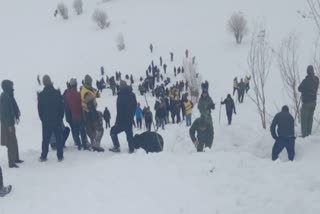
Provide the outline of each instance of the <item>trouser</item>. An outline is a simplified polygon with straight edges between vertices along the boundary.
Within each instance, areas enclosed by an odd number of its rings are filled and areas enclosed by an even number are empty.
[[[295,138],[293,137],[288,137],[286,138],[280,138],[276,140],[272,150],[272,159],[273,161],[277,160],[279,155],[282,151],[285,147],[286,149],[288,154],[288,158],[291,162],[292,161],[294,160],[295,152]]]
[[[232,112],[230,113],[231,112],[227,112],[228,125],[231,125],[232,119]]]
[[[87,137],[85,127],[84,121],[79,121],[73,120],[72,124],[72,134],[74,141],[77,146],[81,146],[86,147],[87,145]],[[81,136],[81,141],[80,139]]]
[[[237,92],[237,88],[233,88],[233,95],[234,97],[236,90]]]
[[[250,85],[248,84],[246,84],[246,94],[250,89]]]
[[[134,120],[134,118],[132,122],[132,123],[135,128],[136,128],[136,124]]]
[[[105,120],[106,125],[106,129],[109,128],[110,128],[110,120]]]
[[[101,141],[103,134],[103,127],[99,127],[99,123],[97,119],[96,121],[87,121],[86,123],[86,127],[87,133],[91,141],[91,144],[93,148],[99,148],[101,143]]]
[[[204,147],[209,148],[213,147],[212,146],[212,143],[208,142],[199,142],[199,144],[197,146],[197,152],[203,152],[204,148]]]
[[[175,112],[171,111],[171,116],[173,125],[175,122],[175,116],[176,116]]]
[[[145,123],[147,131],[151,131],[151,122],[147,122]]]
[[[165,123],[165,119],[163,118],[158,117],[156,118],[157,122],[157,128],[158,130],[161,125],[162,129],[164,129]]]
[[[133,133],[132,125],[130,124],[125,127],[121,127],[116,125],[111,128],[110,134],[115,148],[119,148],[120,146],[118,138],[118,134],[124,131],[126,134],[127,139],[129,148],[129,151],[134,151]]]
[[[305,137],[312,134],[313,118],[314,112],[316,105],[316,101],[312,101],[314,102],[304,103],[302,104],[301,113],[301,128],[302,136]]]
[[[0,188],[4,187],[3,186],[3,179],[2,170],[0,166]]]
[[[6,145],[7,149],[8,159],[9,165],[11,165],[15,164],[16,161],[19,160],[19,154],[18,143],[17,141],[15,127],[13,132],[9,132],[11,131],[7,130],[7,141]]]
[[[136,118],[137,127],[140,129],[142,128],[142,119],[140,118]]]
[[[177,114],[177,123],[180,123],[181,121],[180,109],[179,111],[178,109]]]
[[[191,126],[192,120],[191,122],[191,117],[192,115],[191,114],[187,114],[186,117],[186,125],[187,127]]]
[[[238,94],[238,99],[239,103],[243,103],[244,95],[244,93],[240,92]]]
[[[63,157],[63,146],[62,133],[62,129],[60,124],[55,126],[50,126],[43,124],[42,125],[42,138],[43,136],[42,143],[42,149],[41,158],[46,159],[49,149],[49,142],[52,134],[54,134],[56,138],[56,142],[57,154],[58,159],[64,158]]]

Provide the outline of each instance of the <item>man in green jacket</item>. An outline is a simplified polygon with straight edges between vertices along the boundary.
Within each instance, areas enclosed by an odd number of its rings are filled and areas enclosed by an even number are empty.
[[[204,83],[202,83],[202,93],[200,99],[199,98],[198,108],[200,112],[202,118],[206,119],[208,122],[212,124],[211,110],[213,110],[215,109],[215,105],[212,100],[208,93],[208,88],[209,86],[207,81]]]
[[[9,168],[19,168],[18,163],[23,163],[23,161],[19,159],[19,154],[15,128],[15,123],[19,121],[20,116],[20,112],[14,96],[13,82],[9,80],[5,80],[1,82],[3,91],[0,97],[0,110],[1,132],[1,145],[6,146],[8,151]]]
[[[209,121],[202,117],[201,117],[197,119],[196,119],[189,130],[189,134],[192,141],[196,147],[197,148],[197,152],[203,152],[204,147],[206,147],[211,148],[213,143],[214,133],[214,131],[212,125]],[[196,135],[197,133],[197,137]]]
[[[301,127],[302,137],[306,137],[312,134],[313,117],[316,105],[317,99],[317,95],[319,84],[319,79],[314,73],[314,69],[312,65],[309,65],[307,69],[307,75],[298,88],[299,92],[301,92],[302,101],[301,116]]]

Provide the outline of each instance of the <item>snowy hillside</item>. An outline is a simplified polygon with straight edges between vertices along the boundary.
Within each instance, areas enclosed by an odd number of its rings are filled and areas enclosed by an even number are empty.
[[[266,1],[248,0],[134,0],[112,0],[104,3],[100,0],[84,0],[84,13],[78,17],[72,9],[72,0],[64,0],[69,9],[70,20],[52,16],[58,2],[49,0],[8,1],[0,0],[0,24],[1,28],[0,47],[0,78],[14,81],[16,98],[21,110],[21,121],[17,128],[20,156],[26,162],[18,169],[8,169],[6,147],[0,148],[0,165],[3,169],[5,184],[12,184],[14,188],[12,194],[0,199],[0,214],[109,213],[198,214],[302,214],[320,214],[320,175],[318,171],[320,127],[315,124],[313,136],[296,142],[296,161],[288,162],[285,150],[276,162],[271,162],[271,149],[274,142],[268,130],[262,130],[255,105],[246,96],[244,105],[238,105],[233,125],[228,127],[223,106],[221,123],[219,123],[219,100],[232,91],[232,81],[235,76],[244,77],[248,72],[247,59],[251,33],[255,25],[263,22],[272,47],[277,50],[281,42],[290,32],[295,32],[300,42],[300,63],[301,77],[305,76],[307,65],[312,61],[312,47],[316,38],[314,23],[309,19],[303,19],[297,11],[308,11],[306,2],[298,0],[270,0]],[[215,136],[213,149],[197,154],[189,136],[186,124],[176,125],[170,124],[160,131],[165,143],[163,153],[147,155],[141,150],[132,155],[127,154],[127,142],[123,134],[120,138],[122,154],[78,151],[69,136],[64,162],[58,163],[54,152],[49,152],[48,163],[38,163],[41,150],[41,125],[37,111],[37,75],[50,74],[56,88],[64,90],[66,81],[75,76],[80,84],[86,73],[96,79],[100,78],[100,66],[104,66],[107,75],[114,75],[115,71],[134,75],[136,81],[142,76],[152,59],[158,65],[160,55],[168,65],[169,75],[173,79],[173,66],[181,66],[185,49],[189,50],[191,55],[196,57],[202,77],[210,82],[210,94],[217,104],[213,116]],[[268,113],[273,116],[280,107],[288,102],[283,88],[276,62],[272,69],[267,87]],[[242,45],[236,45],[226,26],[227,21],[234,11],[242,11],[249,22],[249,32]],[[113,124],[116,113],[116,97],[111,97],[111,90],[106,90],[98,101],[98,108],[102,111],[106,106],[111,110]],[[97,8],[105,9],[111,23],[109,28],[101,30],[92,22],[92,13]],[[119,52],[115,43],[118,33],[123,33],[127,50]],[[103,148],[110,148],[112,144],[108,129],[104,133],[102,144]],[[145,99],[136,92],[137,99],[144,107]],[[175,62],[169,62],[170,52],[175,52]],[[153,107],[155,99],[148,95],[148,102]],[[154,44],[154,53],[150,54],[149,43]],[[193,119],[199,115],[198,109],[194,108]],[[141,132],[134,128],[134,133]]]

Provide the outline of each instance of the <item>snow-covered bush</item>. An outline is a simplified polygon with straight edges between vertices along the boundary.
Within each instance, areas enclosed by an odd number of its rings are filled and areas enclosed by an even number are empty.
[[[57,9],[59,13],[63,18],[63,19],[67,19],[69,18],[68,15],[68,9],[64,3],[59,3],[57,7]]]
[[[248,31],[247,26],[247,21],[244,16],[241,12],[237,12],[232,15],[228,22],[228,28],[231,33],[233,33],[234,36],[237,44],[241,44],[243,37]]]
[[[82,0],[74,0],[73,5],[75,12],[76,10],[77,15],[78,15],[82,14],[83,10],[83,4]]]
[[[117,47],[119,51],[121,51],[125,49],[125,44],[124,37],[122,33],[119,33],[117,37],[116,43],[117,41]]]
[[[109,26],[110,24],[111,23],[107,21],[108,17],[105,11],[104,11],[100,9],[96,9],[93,14],[93,20],[101,29],[105,29],[104,28]]]

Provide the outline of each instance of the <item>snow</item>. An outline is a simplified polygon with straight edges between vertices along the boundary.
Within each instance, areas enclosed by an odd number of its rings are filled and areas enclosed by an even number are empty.
[[[311,61],[313,41],[316,37],[314,23],[309,19],[302,19],[296,10],[307,11],[306,2],[296,0],[270,0],[266,1],[246,0],[198,0],[114,0],[103,3],[97,0],[84,1],[84,14],[78,17],[71,8],[72,0],[64,1],[69,8],[70,19],[66,21],[53,17],[57,1],[16,1],[0,0],[0,24],[1,28],[0,53],[0,79],[8,78],[14,80],[16,98],[22,112],[21,122],[17,127],[20,155],[25,162],[20,169],[8,169],[6,149],[0,148],[0,164],[3,168],[5,183],[14,186],[12,194],[0,199],[0,214],[43,213],[106,213],[229,214],[267,214],[272,213],[311,214],[320,213],[320,175],[318,171],[320,129],[315,125],[315,135],[307,139],[296,139],[296,160],[292,163],[287,161],[286,150],[282,153],[279,160],[273,163],[270,159],[273,140],[268,131],[262,130],[255,106],[246,95],[244,105],[238,106],[232,127],[227,126],[223,105],[221,120],[219,124],[219,103],[213,114],[215,136],[213,149],[200,154],[195,152],[184,123],[180,125],[168,125],[164,131],[160,130],[165,142],[164,153],[146,155],[142,150],[129,156],[125,135],[120,136],[122,154],[114,154],[107,152],[101,154],[76,150],[70,137],[67,142],[64,162],[58,163],[54,152],[50,152],[47,163],[38,163],[41,149],[41,126],[36,109],[37,75],[49,74],[57,87],[64,91],[66,81],[73,77],[77,77],[79,83],[88,72],[95,79],[99,78],[99,68],[103,65],[108,76],[119,70],[124,74],[133,74],[136,80],[142,75],[152,59],[158,65],[160,54],[168,65],[171,79],[173,66],[181,66],[184,52],[187,47],[191,56],[195,55],[201,75],[210,82],[210,94],[217,103],[231,91],[234,76],[242,77],[248,72],[246,60],[250,39],[250,33],[245,39],[243,45],[237,46],[226,28],[226,21],[234,11],[242,11],[248,19],[251,33],[255,24],[264,23],[271,47],[276,50],[283,38],[291,32],[295,32],[300,40],[300,62],[301,76],[305,76],[305,69]],[[272,67],[271,77],[267,85],[268,113],[273,116],[287,101],[276,65]],[[101,31],[92,21],[92,13],[97,8],[105,8],[111,23],[110,28]],[[114,123],[116,98],[111,96],[110,91],[104,91],[97,107],[102,111],[106,105],[110,109]],[[117,51],[116,40],[119,33],[124,35],[126,50],[122,52]],[[102,145],[107,149],[112,145],[109,130],[105,130]],[[169,62],[170,51],[175,53],[175,63]],[[136,93],[138,101],[144,106],[146,101]],[[151,42],[154,47],[154,53],[150,55],[148,47]],[[152,107],[155,99],[147,96]],[[193,119],[199,114],[195,107]]]

